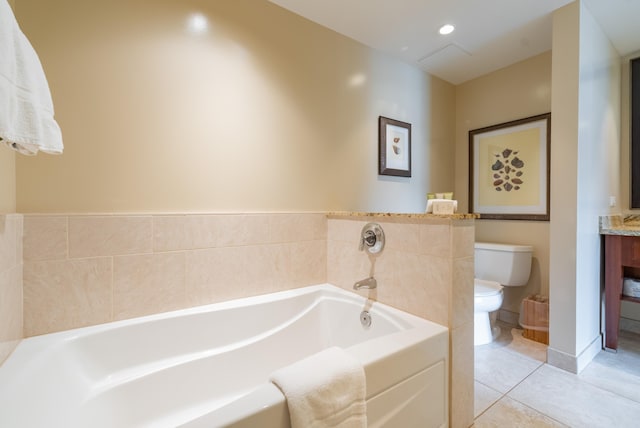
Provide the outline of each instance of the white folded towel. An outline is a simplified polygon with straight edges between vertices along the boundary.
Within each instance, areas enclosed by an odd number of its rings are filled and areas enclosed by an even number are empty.
[[[24,154],[33,155],[40,151],[59,155],[63,150],[61,131],[54,118],[54,110],[48,84],[41,64],[37,55],[26,37],[21,31],[10,7],[6,0],[0,0],[0,142]]]
[[[283,393],[287,400],[292,428],[319,428],[323,427],[362,428],[367,426],[365,397],[366,387],[364,369],[361,363],[345,351],[337,347],[332,347],[278,370],[271,375],[271,380]]]

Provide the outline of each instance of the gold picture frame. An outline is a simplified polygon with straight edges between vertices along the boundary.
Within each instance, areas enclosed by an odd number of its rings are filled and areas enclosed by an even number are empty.
[[[470,212],[479,214],[481,219],[519,220],[549,221],[550,216],[550,147],[551,113],[538,115],[469,131],[469,208]]]

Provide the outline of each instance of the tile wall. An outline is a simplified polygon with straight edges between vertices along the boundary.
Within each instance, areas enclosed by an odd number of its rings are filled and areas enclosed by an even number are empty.
[[[450,331],[450,427],[469,427],[473,422],[473,354],[473,281],[474,259],[474,221],[466,219],[430,218],[409,218],[397,216],[361,217],[356,216],[330,216],[328,221],[327,246],[327,282],[351,291],[354,283],[373,274],[378,282],[378,288],[370,293],[379,301],[449,327]],[[362,227],[371,220],[380,224],[385,232],[386,242],[385,250],[377,256],[371,256],[358,250],[358,241]],[[360,291],[364,296],[369,291]]]
[[[327,282],[351,290],[354,282],[374,274],[379,283],[373,295],[379,301],[450,327],[450,426],[467,427],[473,423],[473,260],[474,220],[431,217],[330,215],[323,213],[295,214],[84,215],[12,215],[3,217],[4,231],[0,236],[0,252],[10,255],[0,260],[0,306],[3,315],[10,307],[12,328],[0,331],[2,348],[12,349],[22,332],[22,301],[24,305],[24,333],[25,337],[248,296]],[[370,257],[358,250],[360,230],[369,220],[381,223],[387,238],[386,248],[378,257]]]
[[[26,337],[232,299],[326,282],[326,214],[303,214],[179,215],[24,215],[24,333]]]
[[[22,244],[23,216],[18,214],[0,215],[0,365],[8,357],[23,336],[23,306],[22,283]]]

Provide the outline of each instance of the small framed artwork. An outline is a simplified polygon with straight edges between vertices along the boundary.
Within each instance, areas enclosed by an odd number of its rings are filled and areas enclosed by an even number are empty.
[[[379,174],[384,175],[406,177],[411,177],[411,124],[380,116],[379,119]]]
[[[472,213],[480,214],[480,219],[523,220],[533,220],[548,221],[550,217],[550,171],[549,166],[551,113],[539,115],[469,131],[469,206]]]

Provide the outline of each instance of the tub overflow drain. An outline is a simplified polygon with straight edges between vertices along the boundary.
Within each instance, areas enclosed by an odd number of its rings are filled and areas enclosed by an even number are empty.
[[[369,327],[371,325],[372,319],[371,321],[371,316],[367,310],[361,312],[360,317],[361,324],[365,327]]]

